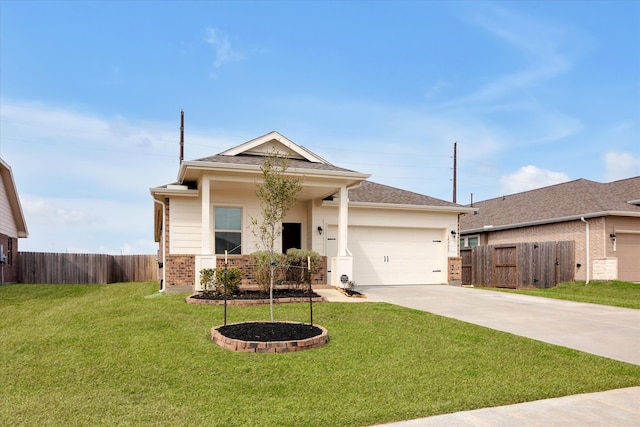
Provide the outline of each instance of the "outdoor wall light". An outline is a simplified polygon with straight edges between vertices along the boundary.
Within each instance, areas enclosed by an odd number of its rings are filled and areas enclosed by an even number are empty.
[[[323,229],[320,225],[319,227],[318,225],[317,230],[320,236],[321,234],[322,236],[323,230]]]
[[[458,233],[454,230],[452,230],[451,233],[451,235],[455,237],[457,234]]]
[[[615,233],[611,233],[610,236],[610,238],[614,239],[616,238],[616,234]]]

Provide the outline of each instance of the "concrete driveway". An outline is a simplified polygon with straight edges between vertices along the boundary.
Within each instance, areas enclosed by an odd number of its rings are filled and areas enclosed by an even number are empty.
[[[358,291],[363,292],[369,301],[380,301],[425,311],[546,342],[571,348],[621,361],[640,365],[640,310],[629,309],[506,293],[470,288],[441,285],[424,285],[420,286],[359,286]]]

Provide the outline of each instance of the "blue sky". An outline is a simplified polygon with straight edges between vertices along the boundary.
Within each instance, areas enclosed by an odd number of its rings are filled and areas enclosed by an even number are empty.
[[[274,130],[337,165],[373,175],[371,180],[451,201],[453,142],[458,142],[458,203],[477,201],[580,178],[604,182],[640,175],[640,1],[488,2],[385,1],[331,2],[25,1],[1,0],[0,5],[0,155],[12,168],[31,236],[20,241],[20,250],[117,253],[154,253],[151,188],[175,181],[178,167],[179,111],[185,110],[185,159],[211,155]]]

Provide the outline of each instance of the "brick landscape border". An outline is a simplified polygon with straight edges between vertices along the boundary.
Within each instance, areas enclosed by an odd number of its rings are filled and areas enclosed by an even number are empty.
[[[233,351],[240,352],[273,353],[285,353],[306,350],[320,347],[328,342],[328,332],[324,327],[317,325],[312,325],[322,330],[321,334],[307,339],[287,341],[273,341],[269,342],[259,341],[247,341],[230,338],[223,335],[217,329],[223,326],[214,327],[211,331],[211,340],[216,344],[222,347]],[[295,322],[279,322],[282,323],[293,323],[300,324]],[[243,321],[235,324],[244,323]],[[261,322],[265,324],[270,322]]]

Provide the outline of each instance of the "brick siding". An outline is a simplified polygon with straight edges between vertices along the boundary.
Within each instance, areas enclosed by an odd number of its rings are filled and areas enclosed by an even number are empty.
[[[195,259],[196,255],[167,255],[165,268],[166,270],[166,284],[168,287],[181,286],[194,286],[196,278],[195,265]],[[254,287],[259,284],[253,279],[254,266],[250,265],[250,255],[230,255],[228,258],[228,268],[238,268],[241,272],[242,277],[241,286],[246,287]],[[312,285],[319,285],[326,284],[327,258],[321,256],[319,272],[312,275]],[[220,269],[224,268],[224,256],[216,256],[216,268]]]

